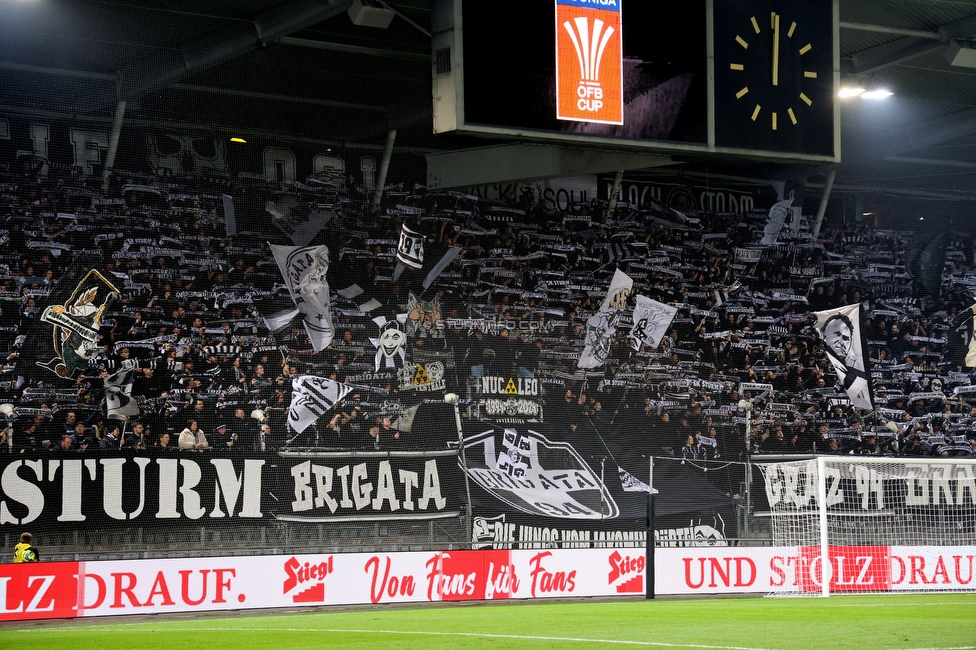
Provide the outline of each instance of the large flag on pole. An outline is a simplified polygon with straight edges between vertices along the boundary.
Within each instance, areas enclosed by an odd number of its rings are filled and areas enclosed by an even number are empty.
[[[948,347],[949,357],[956,366],[976,367],[976,337],[974,316],[976,316],[976,303],[967,308],[949,322]]]
[[[302,375],[292,380],[292,399],[289,411],[289,422],[294,430],[300,433],[313,423],[323,414],[330,409],[340,400],[353,390],[352,386],[341,384],[331,379],[310,375]]]
[[[940,302],[940,293],[949,235],[948,231],[943,231],[936,233],[924,232],[914,236],[906,249],[905,260],[906,270],[915,282],[916,287],[924,288],[936,301]]]
[[[631,346],[637,352],[644,346],[651,350],[656,349],[666,334],[668,329],[676,314],[678,309],[644,296],[638,296],[633,313],[633,326],[630,332],[629,338]]]
[[[579,368],[588,369],[596,368],[604,364],[610,353],[612,344],[619,318],[620,311],[626,309],[633,285],[633,279],[618,268],[615,272],[609,286],[608,292],[599,310],[587,319],[584,346],[577,364]]]
[[[437,278],[458,256],[461,252],[461,248],[456,246],[447,246],[426,241],[430,239],[417,229],[413,229],[404,223],[401,228],[396,254],[397,264],[393,273],[393,280],[397,281],[407,271],[416,276],[416,280],[422,283],[423,289],[427,290]]]
[[[271,249],[297,309],[303,316],[306,331],[316,352],[320,352],[330,344],[334,337],[329,289],[327,278],[330,260],[328,248],[323,245],[307,247],[295,247],[271,245]],[[269,328],[276,329],[271,325],[278,325],[283,320],[290,320],[287,313],[275,315],[281,317],[273,321],[267,321]],[[290,312],[292,317],[298,314]]]
[[[788,215],[789,215],[793,199],[791,198],[776,203],[770,208],[762,239],[760,244],[764,246],[770,246],[775,245]]]
[[[628,302],[633,286],[633,280],[624,272],[617,267],[609,286],[607,295],[600,307],[600,312],[608,312],[611,310],[622,310],[627,308]]]
[[[825,342],[827,354],[838,378],[854,407],[868,410],[873,409],[870,380],[864,353],[865,347],[860,324],[860,304],[856,304],[815,313],[816,319],[815,329],[820,337]]]
[[[103,377],[105,390],[107,418],[124,421],[130,417],[140,416],[140,409],[137,402],[131,395],[135,374],[136,362],[132,360],[125,360],[118,371],[112,374],[107,374]]]

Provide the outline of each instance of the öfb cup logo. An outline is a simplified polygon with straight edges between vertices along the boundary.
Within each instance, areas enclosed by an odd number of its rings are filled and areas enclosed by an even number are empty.
[[[621,24],[619,2],[603,2],[599,8],[584,5],[577,0],[556,0],[556,17],[557,119],[623,125]]]

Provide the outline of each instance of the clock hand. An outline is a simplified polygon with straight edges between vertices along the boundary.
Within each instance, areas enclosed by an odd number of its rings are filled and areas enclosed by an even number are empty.
[[[772,68],[772,86],[778,86],[779,72],[779,36],[780,16],[777,14],[773,14],[773,45]]]

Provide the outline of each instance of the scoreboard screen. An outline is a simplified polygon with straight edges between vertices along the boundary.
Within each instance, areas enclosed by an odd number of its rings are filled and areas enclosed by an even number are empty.
[[[789,9],[796,5],[787,0],[685,0],[679,3],[650,0],[525,0],[519,4],[466,0],[434,0],[432,18],[433,28],[434,131],[505,137],[533,141],[595,144],[625,149],[650,149],[665,152],[708,152],[787,159],[834,161],[840,156],[832,91],[840,61],[833,44],[836,27],[836,0],[808,0],[801,15]],[[774,47],[784,62],[782,78],[771,76],[765,60]],[[783,30],[774,29],[777,14],[782,17]],[[747,52],[740,43],[751,43]],[[798,19],[800,27],[789,29]]]

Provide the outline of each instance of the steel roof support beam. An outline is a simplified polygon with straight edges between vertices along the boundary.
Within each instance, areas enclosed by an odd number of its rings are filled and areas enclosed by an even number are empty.
[[[347,11],[353,2],[340,0],[294,0],[283,6],[258,15],[251,24],[236,22],[218,30],[189,39],[175,48],[124,66],[119,72],[119,100],[136,99],[155,89],[174,83],[187,76],[207,69],[256,49],[264,42],[274,42],[295,32]]]
[[[376,211],[379,211],[386,182],[387,175],[392,156],[397,132],[395,128],[389,130],[385,148],[379,171],[377,183],[374,193],[374,207]]]
[[[388,49],[362,46],[289,36],[280,39],[279,43],[283,45],[349,53],[359,55],[392,58],[403,60],[419,61],[429,63],[431,58],[429,53],[422,54]]]
[[[881,25],[839,21],[839,28],[855,31],[863,31],[931,39],[938,40],[943,40],[938,30],[922,30],[894,27]]]
[[[820,231],[836,175],[837,169],[831,169],[828,173],[815,221],[812,233],[815,241],[819,236]]]
[[[103,190],[108,190],[110,176],[114,165],[124,117],[126,108],[126,101],[120,100],[117,104],[114,117],[112,129],[110,136],[105,166],[103,173]]]
[[[869,74],[916,58],[945,47],[942,42],[912,37],[906,37],[856,53],[852,57],[853,69],[849,71],[860,74]]]
[[[933,32],[923,32],[925,36],[909,36],[852,54],[852,66],[842,71],[857,74],[869,74],[914,58],[945,48],[948,42],[956,38],[966,38],[976,35],[976,17],[969,17],[943,26]],[[936,33],[938,40],[932,38]]]

